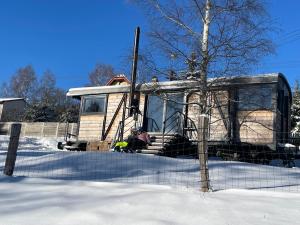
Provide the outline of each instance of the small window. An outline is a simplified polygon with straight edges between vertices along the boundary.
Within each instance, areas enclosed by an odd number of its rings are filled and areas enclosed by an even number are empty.
[[[105,111],[105,96],[97,96],[93,97],[85,97],[84,100],[83,106],[82,113],[104,113]]]
[[[242,110],[251,110],[268,109],[272,109],[272,89],[271,87],[261,86],[254,86],[256,87],[240,88],[239,91],[239,109]]]

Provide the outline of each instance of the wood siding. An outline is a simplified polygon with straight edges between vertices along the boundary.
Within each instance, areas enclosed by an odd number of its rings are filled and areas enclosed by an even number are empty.
[[[86,115],[82,114],[81,116],[80,114],[80,122],[78,139],[81,140],[99,140],[101,139],[102,125],[104,117],[104,115],[102,114]]]
[[[275,113],[271,111],[265,110],[259,110],[257,111],[239,111],[238,114],[238,120],[239,124],[238,125],[239,129],[237,130],[238,134],[238,136],[241,142],[244,142],[256,144],[272,144],[274,139],[273,134],[273,121],[275,117]]]
[[[271,110],[243,111],[236,110],[236,135],[237,141],[245,142],[255,144],[272,144],[274,140],[274,129],[273,125],[275,118],[275,113]],[[229,123],[229,110],[228,105],[232,99],[229,99],[228,91],[218,91],[214,92],[215,96],[209,93],[208,104],[212,106],[209,115],[210,119],[209,130],[209,141],[229,141],[228,132],[227,128],[230,128]],[[198,106],[194,105],[188,105],[188,115],[195,123],[197,127]],[[192,94],[188,99],[189,103],[193,102],[197,102],[197,98],[198,98],[196,94]]]
[[[80,117],[79,140],[83,140],[92,141],[101,140],[102,133],[103,127],[103,123],[105,115],[101,114],[86,115],[82,114]],[[114,93],[108,95],[107,106],[107,111],[105,127],[104,131],[106,131],[119,105],[124,93]],[[110,142],[114,137],[117,131],[120,121],[122,120],[124,104],[122,106],[117,114],[115,119],[111,127],[105,140]],[[124,131],[125,131],[124,135],[125,139],[130,133],[130,128],[134,125],[134,121],[132,117],[128,118],[127,119],[128,110],[126,109],[125,119],[126,118]],[[141,94],[140,99],[140,110],[143,114],[144,108],[145,96]],[[143,116],[139,115],[139,124],[142,124],[142,120]],[[129,102],[128,96],[127,99],[126,106],[128,106]]]

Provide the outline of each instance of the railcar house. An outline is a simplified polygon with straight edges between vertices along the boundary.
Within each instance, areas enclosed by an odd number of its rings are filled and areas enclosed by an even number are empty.
[[[104,141],[110,143],[120,136],[124,137],[128,136],[133,126],[141,126],[153,136],[166,140],[175,134],[185,136],[191,139],[195,138],[197,114],[198,115],[197,105],[193,104],[198,99],[197,90],[202,87],[196,80],[179,80],[159,82],[153,82],[137,85],[135,94],[139,110],[138,118],[128,117],[128,97],[130,89],[130,83],[125,76],[121,75],[114,78],[105,86],[73,88],[68,91],[67,95],[80,100],[81,104],[78,131],[78,140],[93,141]],[[210,107],[208,115],[210,119],[209,132],[209,143],[245,143],[266,145],[275,150],[279,143],[284,143],[288,141],[290,129],[290,119],[291,89],[284,75],[280,73],[274,73],[252,76],[241,76],[225,78],[210,79],[208,83],[209,89],[207,100]],[[161,145],[150,146],[144,153],[160,153],[164,148],[164,140]]]

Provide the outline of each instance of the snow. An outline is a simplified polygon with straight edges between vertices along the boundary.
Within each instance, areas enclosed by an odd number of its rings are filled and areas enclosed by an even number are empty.
[[[200,185],[198,160],[186,158],[179,159],[139,154],[59,151],[56,147],[56,140],[45,138],[21,138],[14,176],[10,178],[0,174],[0,225],[45,225],[52,224],[63,225],[130,224],[198,224],[215,225],[265,224],[269,225],[296,224],[300,219],[300,167],[288,168],[237,162],[222,161],[217,159],[209,159],[209,165],[210,177],[212,188],[218,192],[202,193],[198,191]],[[0,170],[3,170],[8,142],[8,137],[0,136]],[[278,161],[273,163],[278,166]]]
[[[292,144],[288,143],[278,143],[278,146],[288,148],[296,148],[296,146]]]
[[[283,193],[239,190],[230,190],[208,193],[207,194],[175,190],[167,186],[125,184],[84,181],[70,181],[14,177],[12,178],[2,178],[0,188],[0,209],[1,225],[76,225],[88,224],[88,225],[111,224],[130,225],[135,224],[139,225],[186,224],[191,225],[195,224],[218,225],[228,224],[233,225],[247,224],[256,225],[270,225],[297,224],[300,219],[300,195],[293,193]]]
[[[0,103],[6,102],[9,101],[24,100],[23,98],[22,98],[0,98]]]
[[[199,162],[197,159],[185,158],[173,158],[150,155],[110,152],[101,153],[99,152],[81,152],[61,151],[56,148],[57,141],[50,139],[21,138],[18,153],[14,175],[20,177],[24,176],[29,177],[71,180],[94,181],[102,181],[141,184],[154,184],[167,185],[181,189],[198,190],[200,185]],[[271,165],[262,165],[235,161],[223,161],[217,158],[209,158],[209,174],[211,190],[223,190],[231,188],[240,189],[269,190],[275,191],[300,192],[300,162],[296,161],[296,167],[292,168],[287,168],[280,166],[282,164],[281,160],[276,160],[272,161]],[[8,142],[8,137],[2,137],[2,141],[0,145],[0,170],[3,170]]]

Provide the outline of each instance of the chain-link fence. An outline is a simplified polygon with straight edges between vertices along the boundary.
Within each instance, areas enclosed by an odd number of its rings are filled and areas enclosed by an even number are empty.
[[[200,190],[201,186],[200,173],[200,166],[198,157],[196,141],[183,138],[177,135],[172,138],[168,137],[168,143],[155,154],[146,154],[141,150],[128,151],[124,150],[113,151],[107,148],[101,151],[94,149],[88,149],[91,151],[78,151],[78,149],[61,150],[57,148],[58,141],[63,141],[63,138],[43,137],[36,138],[32,137],[20,137],[14,176],[18,176],[71,180],[80,180],[103,181],[140,184],[168,185],[183,189]],[[211,190],[237,189],[235,188],[296,192],[300,192],[300,167],[299,138],[295,137],[285,144],[279,142],[274,146],[263,144],[256,144],[220,142],[209,142],[208,155],[209,181]],[[0,136],[0,170],[3,171],[9,143],[9,135]]]

